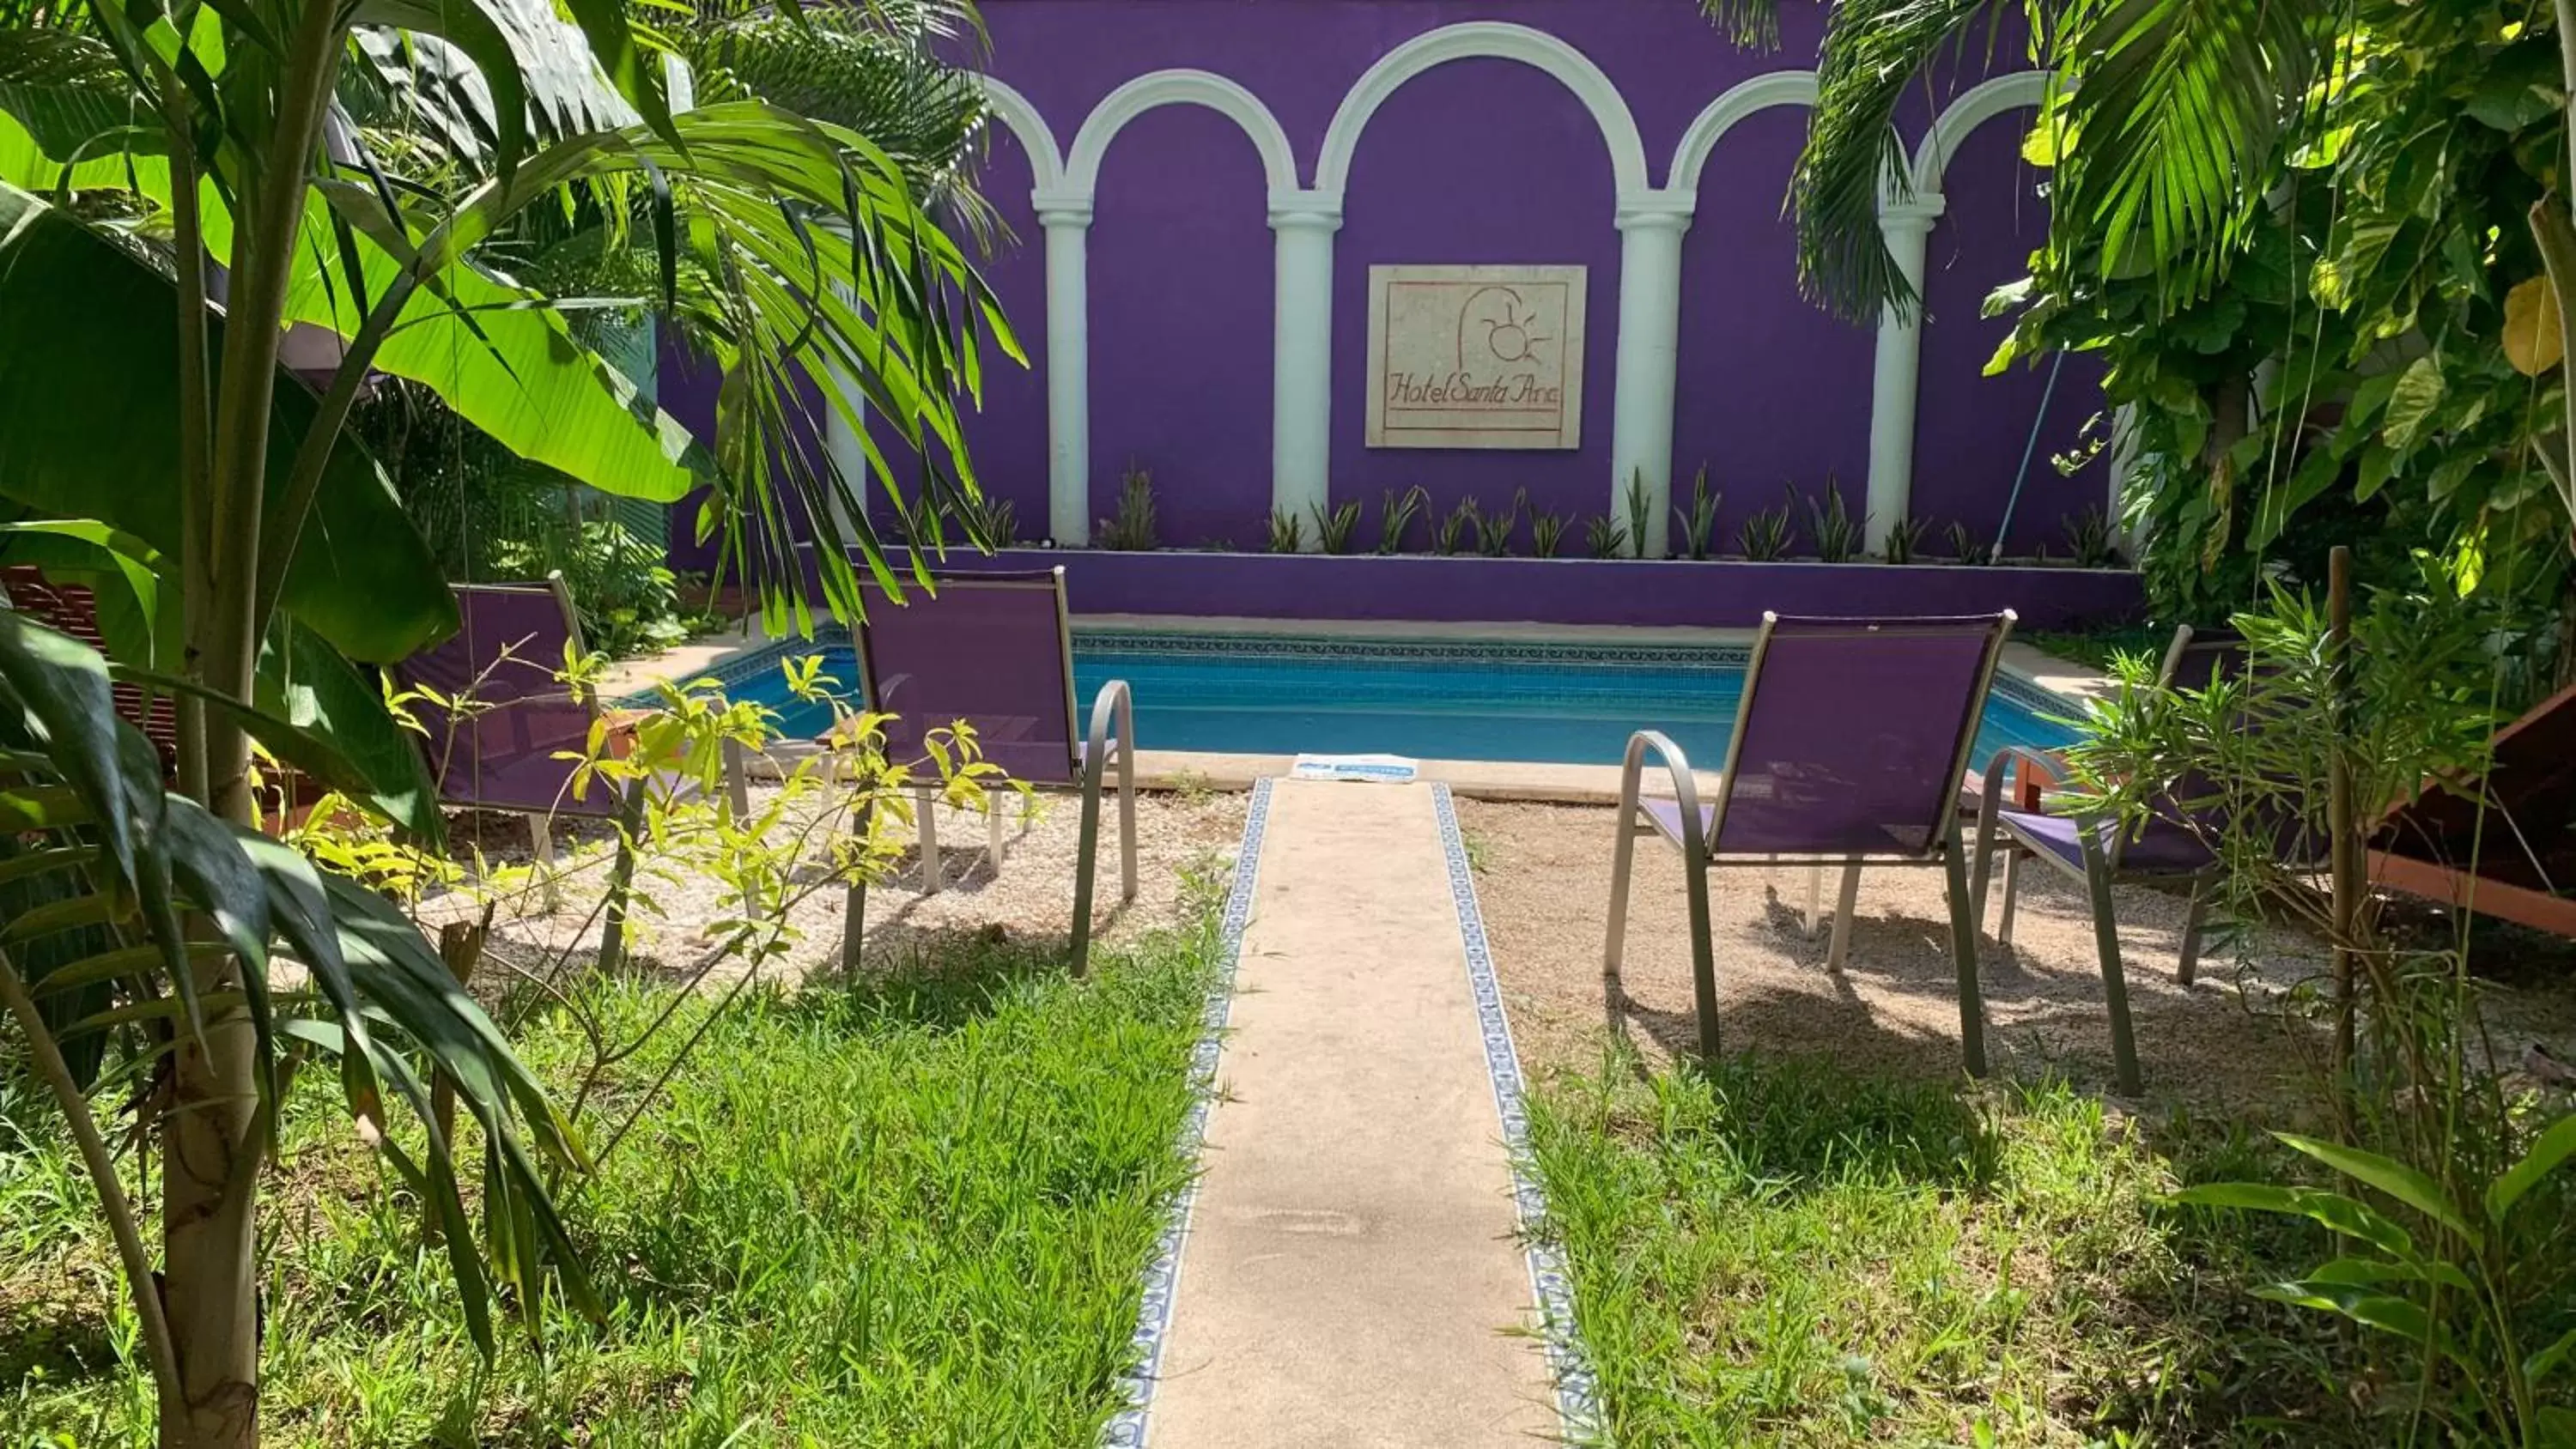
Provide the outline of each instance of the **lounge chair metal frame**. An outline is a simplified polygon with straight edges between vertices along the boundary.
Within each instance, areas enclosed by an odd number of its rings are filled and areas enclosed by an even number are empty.
[[[1848,939],[1860,867],[1865,864],[1943,868],[1957,971],[1963,1058],[1968,1072],[1981,1077],[1988,1072],[1982,1003],[1957,788],[1945,781],[1936,824],[1922,852],[1871,852],[1860,854],[1717,854],[1710,844],[1720,839],[1745,736],[1753,713],[1778,615],[1767,610],[1752,650],[1713,809],[1703,826],[1697,779],[1682,749],[1659,730],[1634,732],[1625,750],[1603,969],[1605,1006],[1613,1031],[1625,1030],[1621,970],[1636,840],[1643,835],[1662,835],[1682,852],[1685,872],[1699,1053],[1713,1059],[1720,1048],[1708,873],[1720,867],[1841,866],[1845,873],[1828,966],[1838,970]],[[1953,752],[1949,781],[1957,780],[1968,766],[1987,695],[2016,616],[2008,610],[1995,618]],[[1641,777],[1647,752],[1654,753],[1670,780],[1677,809],[1677,831],[1669,831],[1641,806]],[[1875,621],[1854,619],[1856,630]]]
[[[2188,882],[2191,896],[2177,964],[2177,982],[2188,987],[2194,980],[2208,909],[2218,875],[2217,863],[2191,870],[2138,869],[2127,865],[2130,831],[2099,828],[2098,817],[2073,816],[2079,857],[2070,861],[2017,827],[2013,816],[2035,812],[2037,781],[2062,779],[2064,762],[2026,747],[2011,746],[1997,752],[1984,772],[1971,893],[1982,921],[1996,850],[2004,850],[2002,897],[1996,932],[1998,945],[2011,948],[2021,859],[2029,855],[2085,886],[2113,1044],[2115,1086],[2124,1094],[2137,1095],[2143,1088],[2118,936],[2113,886]],[[2178,626],[2159,669],[2158,688],[2172,688],[2199,637],[2190,625]],[[2027,804],[2021,812],[2006,808],[2003,787],[2007,764],[2016,766]],[[2242,647],[2231,637],[2197,644],[2202,651]]]
[[[614,968],[623,959],[628,907],[635,868],[635,839],[643,828],[650,778],[638,777],[620,790],[612,808],[596,808],[565,794],[543,809],[484,798],[475,789],[452,789],[450,772],[458,730],[475,728],[472,718],[450,722],[449,739],[422,743],[442,802],[453,807],[522,815],[527,824],[533,860],[542,878],[549,910],[556,899],[551,877],[556,857],[551,824],[557,815],[614,821],[619,837],[602,914],[602,946],[597,960],[602,969]],[[578,657],[588,652],[577,608],[559,570],[537,584],[452,584],[462,603],[476,596],[548,594],[559,609],[571,651]],[[603,710],[595,688],[584,687],[552,694],[527,693],[483,707],[483,712],[499,713],[525,706],[579,705],[595,722]],[[504,655],[495,652],[490,658],[476,657],[474,678],[479,681]],[[550,661],[509,653],[507,657],[550,668]],[[510,652],[522,641],[500,641],[495,648]],[[475,640],[467,648],[479,651],[486,641]]]
[[[1040,574],[960,572],[934,574],[938,590],[1043,590],[1051,592],[1064,681],[1067,740],[1085,740],[1084,748],[1067,762],[1069,782],[1030,782],[1030,789],[1079,795],[1081,810],[1069,954],[1074,975],[1086,974],[1091,935],[1103,780],[1113,762],[1117,769],[1123,905],[1139,895],[1132,690],[1125,680],[1107,680],[1093,699],[1087,737],[1080,733],[1079,700],[1075,689],[1070,616],[1063,569],[1059,565]],[[915,805],[924,895],[942,890],[936,790],[926,785],[916,790]],[[858,970],[862,953],[867,882],[855,878],[847,888],[841,960],[845,970]],[[878,687],[864,622],[853,633],[862,686],[873,707],[886,696]],[[997,875],[1004,861],[1005,841],[998,795],[988,801],[988,854]],[[864,810],[855,827],[864,834],[873,822]]]

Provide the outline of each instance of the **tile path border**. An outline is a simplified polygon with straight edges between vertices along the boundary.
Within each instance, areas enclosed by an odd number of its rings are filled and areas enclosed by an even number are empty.
[[[1531,1171],[1525,1088],[1473,882],[1473,874],[1448,784],[1434,783],[1433,796],[1495,1103],[1512,1167],[1515,1201],[1526,1251],[1528,1272],[1543,1322],[1544,1341],[1564,1432],[1570,1443],[1600,1443],[1602,1426],[1596,1378],[1575,1321],[1572,1285],[1560,1247],[1545,1236],[1545,1196]]]
[[[1182,1256],[1199,1188],[1198,1171],[1207,1123],[1215,1101],[1217,1071],[1232,1004],[1243,937],[1252,912],[1274,781],[1266,778],[1256,782],[1248,807],[1232,885],[1221,921],[1216,979],[1211,983],[1203,1009],[1202,1032],[1192,1056],[1191,1075],[1194,1103],[1180,1131],[1179,1150],[1190,1165],[1191,1179],[1173,1201],[1154,1258],[1144,1274],[1144,1294],[1131,1344],[1134,1365],[1121,1379],[1120,1393],[1126,1403],[1105,1425],[1100,1442],[1111,1449],[1143,1449],[1149,1432],[1151,1406],[1178,1287]]]

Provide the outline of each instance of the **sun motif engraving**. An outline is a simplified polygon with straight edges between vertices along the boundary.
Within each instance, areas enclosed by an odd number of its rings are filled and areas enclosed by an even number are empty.
[[[1544,365],[1539,348],[1555,339],[1537,332],[1538,313],[1515,288],[1495,284],[1472,292],[1461,306],[1458,327],[1458,366],[1466,369],[1469,338],[1474,329],[1481,327],[1484,347],[1496,361],[1506,364]]]

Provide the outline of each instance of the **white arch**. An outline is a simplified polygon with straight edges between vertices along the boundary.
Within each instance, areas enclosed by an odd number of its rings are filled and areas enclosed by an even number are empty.
[[[1068,155],[1064,177],[1066,189],[1088,201],[1095,191],[1099,169],[1110,142],[1125,125],[1148,111],[1166,105],[1185,104],[1205,106],[1234,120],[1259,151],[1270,193],[1279,194],[1296,190],[1297,169],[1290,143],[1283,128],[1264,103],[1238,83],[1215,73],[1194,69],[1166,69],[1136,77],[1107,95],[1084,122]]]
[[[1341,102],[1326,131],[1315,170],[1315,190],[1340,197],[1360,136],[1374,113],[1409,79],[1453,60],[1487,57],[1515,60],[1544,71],[1564,84],[1591,112],[1608,148],[1618,191],[1623,197],[1649,189],[1643,141],[1622,96],[1604,72],[1577,48],[1546,32],[1511,23],[1480,21],[1456,24],[1429,31],[1393,49],[1363,74]]]
[[[1055,190],[1062,182],[1063,162],[1050,128],[1030,101],[1016,89],[989,75],[978,77],[992,113],[1010,131],[1028,157],[1032,170],[1034,188],[1041,192]]]
[[[1718,141],[1738,123],[1765,109],[1786,106],[1814,107],[1818,96],[1818,79],[1813,71],[1789,69],[1770,72],[1744,80],[1714,99],[1693,121],[1678,144],[1667,178],[1667,191],[1695,197],[1704,167]]]
[[[2046,103],[2053,77],[2050,72],[2033,70],[1992,77],[1967,90],[1941,112],[1914,153],[1911,165],[1912,187],[1918,196],[1935,196],[1940,194],[1946,167],[1970,133],[1985,122],[2010,110],[2041,107]]]

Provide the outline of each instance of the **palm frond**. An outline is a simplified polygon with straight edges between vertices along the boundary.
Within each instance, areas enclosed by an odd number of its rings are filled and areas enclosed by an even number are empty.
[[[1775,49],[1779,42],[1777,0],[1701,0],[1701,9],[1705,17],[1725,32],[1733,43],[1742,47],[1763,50]]]
[[[1878,229],[1878,210],[1882,190],[1902,195],[1908,188],[1907,157],[1896,127],[1897,111],[1909,88],[1922,83],[1944,52],[1958,49],[1981,18],[1989,18],[1989,0],[1845,0],[1832,12],[1818,68],[1819,96],[1811,117],[1807,141],[1793,171],[1789,200],[1796,227],[1801,292],[1840,317],[1865,323],[1890,306],[1907,315],[1919,304],[1914,289],[1895,264]]]
[[[2267,202],[2265,185],[2309,110],[2311,86],[2331,55],[2334,8],[2291,0],[2098,0],[2068,13],[2057,50],[2069,59],[2063,121],[2066,131],[2053,194],[2056,237],[2099,238],[2100,252],[2092,261],[2106,277],[2151,270],[2168,282],[2170,299],[2179,303],[2204,295]]]

